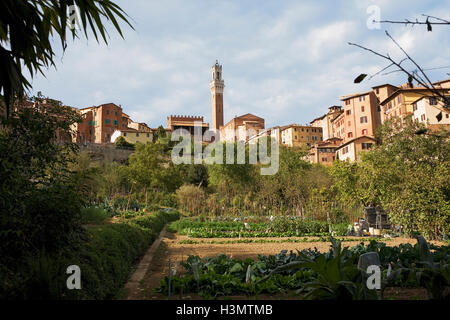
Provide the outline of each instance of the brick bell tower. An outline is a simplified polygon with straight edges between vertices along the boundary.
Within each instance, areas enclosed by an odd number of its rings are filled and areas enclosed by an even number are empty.
[[[212,130],[217,131],[222,127],[224,123],[223,106],[223,99],[224,81],[222,78],[222,65],[219,64],[217,59],[216,62],[211,68],[212,74],[212,79],[210,82],[210,88],[212,96]]]

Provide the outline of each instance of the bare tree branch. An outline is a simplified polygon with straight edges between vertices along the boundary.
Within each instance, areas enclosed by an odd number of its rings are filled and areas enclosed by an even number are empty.
[[[398,62],[391,58],[389,54],[384,55],[376,51],[358,44],[348,42],[348,44],[370,52],[390,62],[390,64],[378,73],[389,68],[390,67],[395,66],[399,69],[391,72],[396,72],[400,71],[404,73],[408,76],[409,81],[415,80],[418,84],[427,89],[436,96],[437,96],[443,100],[445,109],[449,107],[450,103],[449,99],[442,93],[442,89],[437,89],[425,73],[424,71],[412,58],[398,43],[386,30],[386,34],[403,53],[407,57]],[[401,64],[405,61],[410,61],[417,67],[421,74],[417,72],[411,72],[406,70]]]
[[[423,17],[427,17],[425,21],[419,21],[417,18],[415,21],[411,21],[407,19],[403,21],[388,20],[384,20],[378,21],[374,20],[375,23],[387,23],[394,24],[415,25],[428,25],[426,26],[435,25],[446,25],[450,24],[450,21],[437,17],[429,15],[423,14],[422,15]],[[433,21],[430,19],[433,19],[437,21]]]

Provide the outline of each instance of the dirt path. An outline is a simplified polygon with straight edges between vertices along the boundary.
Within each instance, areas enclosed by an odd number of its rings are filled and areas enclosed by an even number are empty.
[[[222,244],[199,243],[193,244],[180,244],[179,241],[189,239],[185,236],[182,236],[166,232],[158,248],[154,254],[152,261],[144,277],[140,282],[139,289],[129,296],[129,299],[167,299],[167,296],[156,293],[153,290],[158,287],[160,280],[164,278],[168,273],[168,266],[169,260],[178,262],[183,261],[190,255],[197,255],[203,258],[210,256],[216,256],[221,253],[240,259],[251,258],[256,258],[260,254],[268,255],[272,254],[276,254],[283,250],[293,250],[293,251],[316,247],[320,252],[327,252],[330,246],[330,242],[303,242],[295,243],[291,242],[277,243],[244,243]],[[396,246],[402,243],[410,243],[414,245],[417,241],[415,239],[403,238],[395,238],[385,242],[389,246]],[[355,241],[342,242],[342,246],[349,247],[359,244],[365,238],[355,238]],[[234,238],[220,239],[194,239],[199,242],[203,242],[225,240],[225,242]],[[283,238],[267,238],[271,240],[283,240]],[[185,296],[186,299],[197,298],[192,296]],[[438,244],[443,243],[431,242]],[[310,239],[314,237],[307,237]]]

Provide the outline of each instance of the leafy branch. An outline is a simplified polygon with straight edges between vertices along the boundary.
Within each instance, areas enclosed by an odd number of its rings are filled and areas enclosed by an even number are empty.
[[[127,17],[126,13],[116,4],[109,0],[2,0],[0,4],[0,94],[2,94],[6,104],[6,118],[8,115],[12,99],[21,99],[25,91],[31,88],[31,84],[25,76],[23,69],[26,69],[32,78],[38,73],[44,74],[44,69],[55,65],[54,60],[55,52],[51,41],[52,37],[59,38],[64,52],[67,46],[68,37],[77,38],[81,32],[88,38],[88,32],[91,32],[98,43],[101,38],[107,45],[108,41],[108,34],[105,27],[105,21],[111,22],[117,32],[123,37],[122,31],[119,23],[120,21],[133,28]],[[80,32],[76,29],[68,26],[69,20],[73,18],[74,12],[70,12],[73,8],[77,8],[75,18],[80,28]]]

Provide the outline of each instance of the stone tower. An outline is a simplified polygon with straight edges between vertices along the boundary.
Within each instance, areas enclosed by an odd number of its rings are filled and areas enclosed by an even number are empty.
[[[222,127],[224,123],[223,106],[223,99],[224,81],[222,78],[222,67],[216,59],[216,63],[211,67],[212,75],[212,79],[210,82],[210,88],[212,96],[212,130],[217,131]]]

